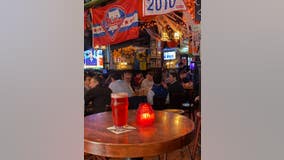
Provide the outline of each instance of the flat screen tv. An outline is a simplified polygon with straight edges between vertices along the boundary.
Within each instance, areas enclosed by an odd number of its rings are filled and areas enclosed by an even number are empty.
[[[176,49],[174,48],[167,48],[163,50],[163,59],[166,60],[175,60],[176,58]]]
[[[84,53],[84,69],[103,69],[103,52],[102,50],[90,49],[89,50],[85,50]]]

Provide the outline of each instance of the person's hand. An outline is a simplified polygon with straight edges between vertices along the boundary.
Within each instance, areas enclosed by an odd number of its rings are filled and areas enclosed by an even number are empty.
[[[144,79],[145,78],[141,78],[138,82],[140,85]]]
[[[194,101],[197,102],[201,101],[200,100],[200,97],[198,96],[196,97],[195,97]]]

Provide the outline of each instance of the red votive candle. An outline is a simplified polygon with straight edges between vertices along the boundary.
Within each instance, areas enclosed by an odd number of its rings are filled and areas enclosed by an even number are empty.
[[[140,103],[137,111],[136,120],[137,124],[141,125],[142,126],[148,126],[152,124],[153,124],[154,120],[155,120],[155,116],[154,111],[152,108],[152,106],[148,103]]]

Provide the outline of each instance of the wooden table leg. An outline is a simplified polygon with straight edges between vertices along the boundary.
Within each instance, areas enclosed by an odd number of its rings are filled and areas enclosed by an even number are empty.
[[[162,160],[167,160],[167,153],[162,154],[164,155],[159,155],[158,158],[159,160],[164,159]]]
[[[199,133],[200,135],[201,125],[201,119],[200,115],[201,117],[200,113],[201,115],[200,111],[197,115],[197,128],[195,134],[196,134],[194,139],[193,148],[193,156],[192,154],[194,160],[195,159],[197,152],[196,154],[197,150],[198,144],[200,136]]]
[[[164,153],[164,160],[167,160],[167,153]]]

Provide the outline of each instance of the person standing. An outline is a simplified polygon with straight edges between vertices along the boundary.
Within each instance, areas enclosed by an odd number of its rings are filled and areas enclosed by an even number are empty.
[[[170,105],[172,105],[174,107],[180,107],[183,102],[185,99],[185,91],[181,83],[177,80],[178,76],[176,72],[170,72],[168,80],[169,80],[168,92],[169,92]]]
[[[113,93],[124,92],[128,93],[128,96],[131,97],[135,94],[134,93],[132,89],[131,88],[128,83],[123,80],[121,80],[121,74],[117,73],[113,73],[110,75],[111,81],[110,85],[109,83],[109,88],[111,89]]]
[[[152,106],[153,104],[154,109],[161,110],[159,109],[164,109],[165,105],[169,100],[168,99],[168,90],[163,86],[162,81],[162,75],[158,73],[156,74],[154,74],[153,78],[154,84],[150,90],[149,91],[147,95],[147,100]]]

